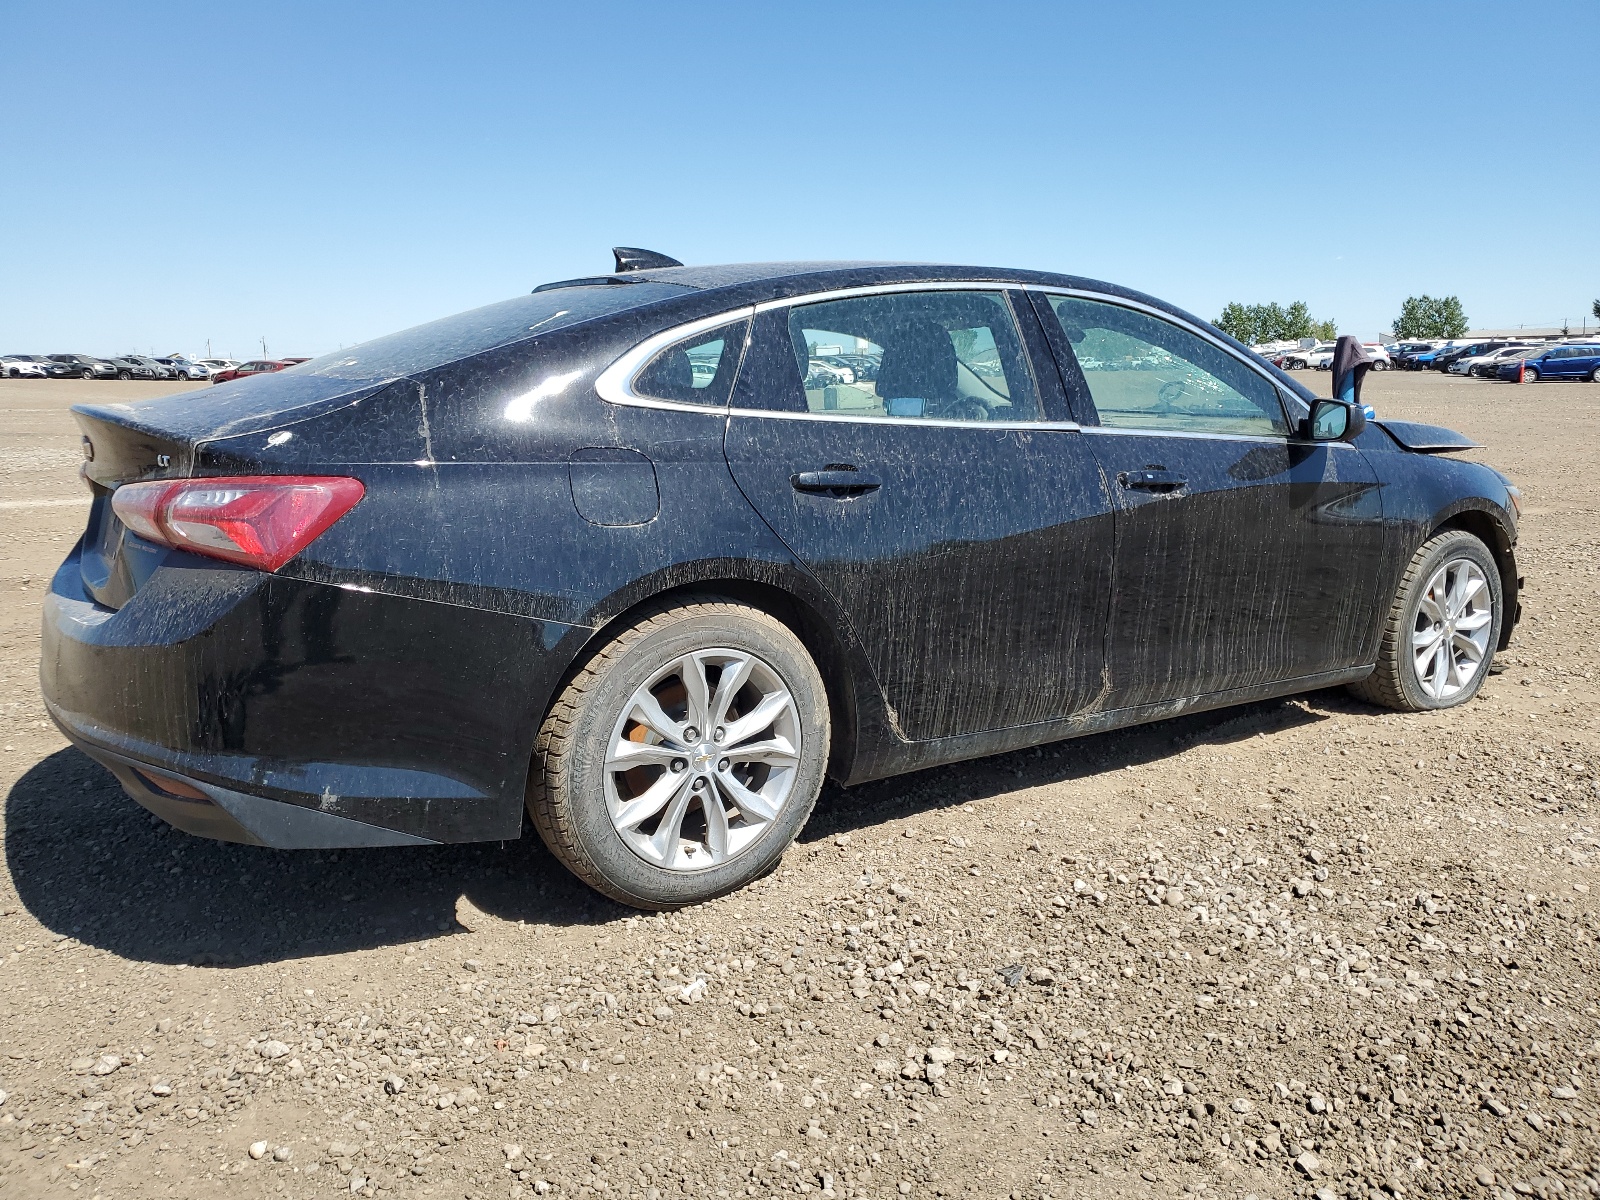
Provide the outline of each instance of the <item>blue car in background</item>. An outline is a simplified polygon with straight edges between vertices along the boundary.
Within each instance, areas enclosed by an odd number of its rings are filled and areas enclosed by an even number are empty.
[[[1502,364],[1496,372],[1500,380],[1516,381],[1520,376],[1525,382],[1560,379],[1586,380],[1600,383],[1600,344],[1568,344],[1553,346],[1527,358]]]

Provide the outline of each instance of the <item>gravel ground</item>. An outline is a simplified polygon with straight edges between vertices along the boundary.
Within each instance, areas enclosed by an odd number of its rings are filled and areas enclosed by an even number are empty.
[[[46,723],[36,687],[38,598],[83,519],[69,402],[153,392],[151,385],[1,382],[0,736],[6,866],[0,892],[0,1196],[140,1197],[830,1196],[1157,1197],[1554,1196],[1600,1192],[1595,866],[1596,743],[1595,500],[1570,482],[1591,477],[1600,388],[1387,375],[1369,378],[1368,397],[1385,414],[1447,423],[1472,434],[1528,494],[1521,551],[1529,616],[1480,700],[1450,714],[1386,714],[1333,691],[1182,719],[823,795],[816,818],[778,872],[740,894],[672,916],[642,916],[593,897],[530,838],[502,845],[295,854],[207,843],[157,825]]]

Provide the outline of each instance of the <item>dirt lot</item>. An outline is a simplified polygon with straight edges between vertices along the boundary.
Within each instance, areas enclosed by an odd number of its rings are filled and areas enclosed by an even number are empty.
[[[206,843],[158,826],[49,726],[36,690],[39,598],[85,517],[70,402],[156,393],[150,384],[0,382],[0,790],[6,794],[0,932],[0,1196],[205,1197],[763,1196],[782,1191],[838,1197],[1501,1196],[1600,1193],[1597,854],[1596,559],[1595,442],[1600,386],[1514,385],[1395,374],[1371,377],[1367,396],[1383,413],[1462,428],[1523,485],[1527,620],[1480,700],[1449,714],[1405,716],[1368,709],[1338,690],[1184,719],[827,794],[780,871],[744,893],[670,917],[645,917],[594,898],[535,843],[299,854]]]

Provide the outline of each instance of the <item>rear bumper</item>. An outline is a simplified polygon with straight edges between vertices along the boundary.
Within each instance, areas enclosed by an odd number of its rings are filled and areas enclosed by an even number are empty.
[[[286,849],[313,849],[437,844],[428,839],[311,808],[230,789],[193,779],[180,780],[86,740],[57,717],[57,723],[78,748],[105,767],[116,777],[130,797],[156,816],[184,832],[213,840]],[[190,795],[178,795],[167,788],[181,788]]]
[[[536,722],[560,670],[557,650],[573,627],[501,613],[259,573],[168,551],[130,600],[116,611],[95,604],[84,592],[77,548],[58,571],[43,605],[41,685],[49,713],[69,739],[114,773],[137,802],[181,829],[224,840],[283,847],[385,845],[510,839],[521,835],[525,783]],[[173,777],[206,798],[186,800],[152,782]]]

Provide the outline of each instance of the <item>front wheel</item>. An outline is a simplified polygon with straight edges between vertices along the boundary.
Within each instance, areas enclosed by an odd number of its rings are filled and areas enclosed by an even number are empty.
[[[1524,368],[1522,382],[1527,383],[1535,383],[1539,381],[1540,377],[1537,369],[1531,368]]]
[[[670,608],[643,617],[594,654],[561,693],[539,731],[526,802],[535,826],[552,853],[580,879],[619,902],[648,910],[670,910],[736,890],[770,870],[805,823],[820,791],[828,757],[830,716],[820,674],[801,641],[785,625],[756,608],[713,598]]]
[[[1598,366],[1589,374],[1590,381],[1596,383],[1600,383],[1600,366]]]
[[[1404,711],[1420,711],[1450,708],[1470,700],[1480,689],[1499,641],[1503,616],[1503,589],[1497,565],[1485,544],[1470,533],[1457,530],[1436,535],[1420,548],[1407,569],[1391,607],[1373,675],[1350,686],[1353,693],[1374,704]]]

